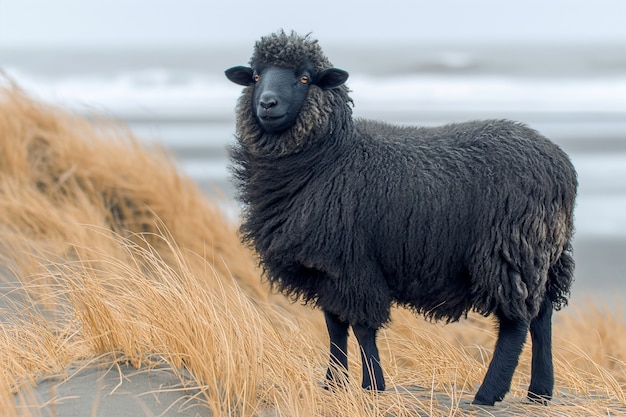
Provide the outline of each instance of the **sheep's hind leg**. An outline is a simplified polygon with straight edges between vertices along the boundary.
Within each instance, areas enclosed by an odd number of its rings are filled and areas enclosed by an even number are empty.
[[[353,331],[358,341],[361,350],[362,368],[363,376],[362,383],[362,387],[366,389],[385,391],[385,384],[382,368],[380,364],[379,352],[376,343],[376,337],[377,329],[373,329],[365,326],[357,325],[352,325]]]
[[[528,331],[528,323],[524,321],[511,320],[501,315],[499,317],[499,331],[493,357],[482,384],[475,397],[473,404],[493,406],[496,401],[501,401],[510,388],[513,374],[518,362]]]
[[[532,342],[532,359],[531,380],[528,392],[528,399],[532,402],[548,405],[546,404],[552,397],[554,385],[554,375],[552,355],[552,329],[551,320],[553,307],[550,299],[546,296],[542,304],[538,315],[530,322],[530,331]]]
[[[349,324],[340,320],[338,316],[332,313],[325,311],[325,318],[330,340],[330,353],[329,366],[326,375],[326,383],[325,388],[330,388],[339,385],[343,385],[347,379],[348,362],[347,355],[347,341]]]

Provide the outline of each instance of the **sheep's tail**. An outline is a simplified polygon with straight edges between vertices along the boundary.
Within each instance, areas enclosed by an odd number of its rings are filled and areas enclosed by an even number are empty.
[[[570,290],[574,276],[574,269],[575,263],[573,257],[571,244],[569,242],[564,249],[559,259],[550,268],[548,274],[547,291],[547,295],[551,302],[555,310],[559,310],[568,304],[568,298],[570,294]]]

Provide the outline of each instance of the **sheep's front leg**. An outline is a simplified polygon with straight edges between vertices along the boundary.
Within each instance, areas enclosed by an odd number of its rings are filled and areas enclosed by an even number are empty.
[[[340,385],[344,384],[347,378],[348,363],[347,354],[348,323],[340,320],[338,316],[332,313],[325,311],[325,318],[330,340],[330,353],[329,366],[326,375],[326,388],[330,388],[334,385]]]
[[[376,337],[377,329],[374,329],[359,325],[352,325],[353,331],[358,341],[361,350],[362,368],[363,375],[362,380],[362,387],[368,389],[383,391],[385,390],[385,383],[382,368],[380,364],[379,352],[376,343]]]
[[[512,320],[500,315],[498,336],[492,360],[488,368],[485,378],[474,399],[473,404],[486,405],[493,406],[496,401],[501,401],[510,388],[513,374],[518,362],[528,331],[529,326],[527,322],[518,320]]]

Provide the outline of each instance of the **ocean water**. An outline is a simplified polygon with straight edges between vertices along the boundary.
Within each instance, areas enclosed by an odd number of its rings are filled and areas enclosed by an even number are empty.
[[[355,103],[354,115],[412,125],[430,125],[481,118],[509,118],[529,124],[556,142],[569,153],[578,172],[580,184],[576,213],[576,239],[586,276],[578,278],[591,289],[599,268],[603,283],[626,296],[626,100],[626,44],[580,45],[566,44],[520,45],[332,44],[324,48],[334,65],[350,72],[349,86]],[[235,104],[241,88],[227,81],[222,72],[229,66],[247,64],[251,50],[251,45],[131,48],[0,48],[0,67],[6,75],[36,97],[86,113],[97,112],[125,120],[143,141],[162,143],[173,151],[185,171],[210,195],[217,189],[232,197],[226,148],[233,141]],[[605,245],[616,253],[608,259],[596,250]]]

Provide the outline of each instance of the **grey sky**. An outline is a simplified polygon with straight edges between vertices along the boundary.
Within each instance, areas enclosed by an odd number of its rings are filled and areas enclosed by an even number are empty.
[[[626,41],[626,0],[529,0],[514,2],[502,0],[353,1],[327,0],[302,1],[294,0],[89,0],[0,0],[0,45],[45,44],[179,44],[224,42],[229,40],[249,41],[280,28],[314,33],[315,37],[325,42],[343,39],[389,40],[446,41],[482,40],[497,41],[531,41],[554,40],[577,41]]]

